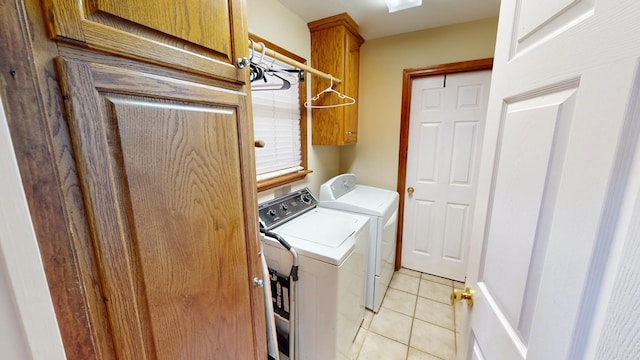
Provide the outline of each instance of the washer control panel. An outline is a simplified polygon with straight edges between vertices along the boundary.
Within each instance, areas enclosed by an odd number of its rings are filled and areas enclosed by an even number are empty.
[[[307,187],[275,199],[259,204],[259,218],[261,226],[269,230],[316,207],[318,202]]]

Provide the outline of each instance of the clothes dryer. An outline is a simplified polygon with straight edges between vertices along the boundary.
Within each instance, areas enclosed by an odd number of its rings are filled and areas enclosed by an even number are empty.
[[[343,174],[335,177],[321,185],[319,196],[319,207],[337,209],[352,214],[357,213],[370,217],[369,248],[367,279],[366,307],[378,313],[381,304],[394,272],[396,247],[397,223],[399,196],[397,192],[358,184],[355,174]]]

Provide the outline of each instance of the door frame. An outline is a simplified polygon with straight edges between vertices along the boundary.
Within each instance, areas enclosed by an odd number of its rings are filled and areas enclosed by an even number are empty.
[[[491,70],[493,66],[493,58],[485,58],[480,59],[451,63],[441,64],[420,68],[403,69],[402,99],[401,106],[400,129],[397,182],[397,190],[399,194],[399,201],[395,264],[395,271],[399,270],[401,266],[402,255],[402,243],[405,193],[406,181],[407,160],[409,140],[410,114],[411,104],[412,82],[415,79],[431,76],[483,70]]]
[[[43,266],[35,233],[19,171],[3,103],[3,94],[0,94],[0,168],[3,172],[0,182],[0,197],[3,202],[0,206],[0,292],[7,296],[0,296],[0,335],[8,337],[10,343],[0,341],[8,346],[7,353],[17,357],[30,355],[34,358],[42,358],[62,360],[66,358],[60,333]]]

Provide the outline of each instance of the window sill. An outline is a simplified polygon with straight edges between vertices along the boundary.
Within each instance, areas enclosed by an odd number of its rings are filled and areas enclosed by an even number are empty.
[[[259,192],[267,190],[301,180],[305,179],[307,174],[312,173],[312,170],[302,170],[297,172],[280,176],[273,178],[261,181],[257,183],[257,191]]]

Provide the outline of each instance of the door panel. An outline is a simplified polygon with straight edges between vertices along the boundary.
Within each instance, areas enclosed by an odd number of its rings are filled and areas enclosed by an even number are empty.
[[[513,331],[507,320],[499,310],[499,306],[489,294],[488,296],[478,296],[474,302],[473,309],[474,322],[478,324],[484,324],[485,328],[479,327],[473,329],[471,333],[473,347],[474,351],[470,352],[468,355],[471,359],[476,353],[480,353],[484,359],[495,359],[490,356],[497,356],[496,359],[508,359],[513,360],[526,358],[526,347],[520,340],[518,333]],[[484,284],[478,284],[476,290],[478,294],[483,293],[483,288]],[[458,343],[458,349],[464,348],[464,344]],[[494,331],[499,328],[503,331]]]
[[[575,89],[553,94],[545,94],[539,97],[507,105],[503,122],[499,158],[496,165],[495,185],[488,229],[488,236],[491,240],[486,249],[485,264],[478,281],[484,282],[513,330],[519,334],[521,342],[526,346],[529,340],[532,313],[536,307],[539,284],[539,266],[543,264],[547,246],[550,223],[556,201],[557,186],[562,175],[560,167],[563,162],[568,132],[564,130],[571,126]]]
[[[471,185],[472,178],[474,167],[474,151],[477,147],[476,140],[478,136],[477,133],[478,124],[474,122],[460,122],[455,125],[454,134],[450,178],[450,183],[460,185]]]
[[[639,119],[630,110],[638,100],[631,90],[638,85],[637,75],[640,56],[640,29],[635,25],[640,14],[640,4],[593,1],[562,2],[546,7],[535,1],[502,1],[496,51],[478,189],[478,204],[474,220],[470,270],[466,284],[476,290],[476,302],[471,310],[471,337],[487,359],[589,359],[588,354],[597,342],[598,311],[605,308],[603,289],[609,288],[605,274],[620,228],[628,197],[637,198],[637,187],[627,193],[626,187],[640,129],[630,126]],[[468,349],[464,330],[460,336],[462,349]],[[473,358],[471,350],[459,358]]]
[[[534,3],[526,1],[523,3],[523,8],[521,21],[518,32],[521,38],[528,35],[536,29],[544,25],[548,21],[552,19],[574,5],[575,3],[581,1],[571,0],[552,0],[544,0]]]
[[[420,141],[419,147],[420,147],[419,151],[421,155],[418,160],[418,179],[423,182],[434,182],[437,180],[438,146],[438,140],[440,132],[440,124],[422,124],[419,129],[420,133],[419,137]]]
[[[224,49],[231,46],[231,35],[229,31],[223,32],[207,32],[208,27],[206,22],[211,22],[219,28],[230,29],[229,6],[228,1],[185,1],[179,4],[172,0],[142,0],[132,1],[110,0],[98,0],[93,3],[88,3],[90,17],[102,13],[108,16],[127,20],[133,23],[142,25],[180,39],[187,39],[196,44],[211,49]],[[167,19],[178,19],[174,22],[167,22]],[[147,10],[151,8],[155,9],[152,13]]]
[[[247,290],[234,289],[226,285],[241,283],[249,278],[242,257],[247,252],[241,233],[244,224],[239,219],[242,212],[241,204],[234,200],[241,196],[236,121],[236,114],[232,111],[209,107],[191,106],[167,108],[165,104],[137,99],[106,98],[117,121],[131,206],[131,217],[136,245],[132,250],[139,256],[139,268],[142,273],[155,350],[168,358],[215,358],[217,349],[206,344],[214,339],[220,339],[230,336],[237,339],[252,336],[239,324],[248,324],[251,320],[249,314],[226,313],[211,310],[222,303],[239,304],[246,308],[249,302]],[[236,154],[222,158],[219,154]]]
[[[478,153],[488,96],[490,70],[425,77],[413,80],[406,178],[406,185],[416,190],[405,197],[404,210],[402,266],[447,278],[463,281],[466,273],[469,230],[476,185]]]
[[[244,95],[204,85],[96,64],[60,60],[58,64],[64,93],[68,94],[67,109],[84,201],[87,209],[102,297],[107,307],[107,315],[117,358],[133,359],[196,359],[215,358],[223,354],[230,358],[247,359],[256,357],[256,335],[263,333],[264,309],[254,306],[262,300],[262,291],[251,286],[251,271],[259,268],[258,257],[249,257],[255,247],[255,232],[244,219],[254,217],[255,207],[245,205],[244,164],[240,141],[246,132]],[[110,333],[106,328],[98,332]]]
[[[541,44],[548,39],[559,36],[564,32],[568,31],[574,27],[579,26],[585,20],[593,15],[595,0],[546,0],[542,1],[522,1],[522,9],[518,12],[519,21],[513,24],[519,24],[517,28],[513,28],[514,36],[511,51],[512,57],[522,53],[529,49]]]
[[[471,360],[483,360],[485,359],[477,343],[475,342],[473,342],[471,351],[470,352],[471,355],[470,356]]]
[[[414,218],[412,219],[416,225],[407,231],[406,235],[418,237],[418,234],[425,234],[433,236],[435,220],[434,219],[434,202],[430,201],[416,201],[415,208],[413,214]],[[432,243],[427,241],[416,241],[414,244],[414,251],[423,253],[427,255],[433,254]]]
[[[188,1],[178,2],[167,0],[137,0],[133,1],[111,0],[88,1],[84,0],[46,0],[44,4],[48,15],[50,34],[60,40],[70,39],[84,43],[92,48],[130,57],[152,61],[157,63],[192,72],[197,72],[225,79],[245,83],[245,72],[236,68],[236,59],[248,53],[244,2],[233,0]]]
[[[464,229],[468,222],[468,212],[469,206],[464,204],[455,204],[449,203],[447,205],[445,217],[445,232],[442,256],[447,259],[461,261],[463,261],[464,245],[466,245],[465,238],[465,233]]]

